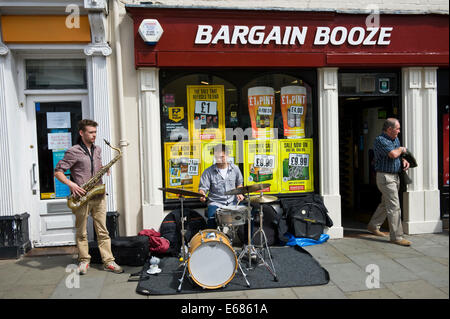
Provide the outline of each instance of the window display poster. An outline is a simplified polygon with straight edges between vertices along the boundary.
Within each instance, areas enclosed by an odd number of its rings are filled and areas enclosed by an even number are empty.
[[[269,183],[270,187],[263,190],[263,193],[279,193],[279,181],[278,174],[279,176],[278,153],[278,140],[267,140],[263,141],[259,140],[244,140],[244,185],[247,186],[262,183]]]
[[[47,126],[48,129],[57,128],[70,128],[71,126],[70,112],[47,112],[46,114]]]
[[[280,153],[278,165],[279,165],[279,170],[282,174],[280,190],[280,193],[303,192],[310,192],[314,191],[313,172],[313,139],[285,139],[283,140],[279,140],[279,147]]]
[[[189,139],[188,132],[187,121],[185,111],[185,106],[180,106],[175,104],[175,94],[164,94],[162,99],[163,101],[163,115],[164,119],[163,122],[165,126],[164,135],[165,141],[177,141],[181,138],[187,140]]]
[[[70,195],[70,190],[69,186],[60,182],[55,178],[54,179],[55,193],[53,193],[53,197],[49,197],[52,198],[61,198],[66,197]],[[63,159],[65,154],[65,150],[61,150],[57,151],[52,151],[53,167],[53,171],[59,161]],[[70,179],[70,169],[63,173],[67,176],[66,177]]]
[[[302,86],[286,86],[281,88],[280,100],[283,122],[284,136],[288,138],[305,138],[305,122],[307,107],[307,101],[306,88]]]
[[[189,191],[197,192],[199,184],[200,177],[201,147],[201,143],[179,142],[174,143],[164,143],[165,161],[165,186],[171,188],[182,188]],[[178,195],[166,192],[166,199],[174,199],[178,198]]]
[[[189,126],[189,130],[192,140],[219,140],[223,139],[225,130],[224,93],[224,85],[188,85],[187,88],[188,114]]]
[[[228,150],[228,161],[238,165],[238,149],[236,141],[217,141],[207,142],[205,141],[201,143],[202,155],[201,172],[205,171],[209,167],[214,164],[215,164],[214,149],[215,146],[223,143],[227,146]]]
[[[271,87],[266,87],[261,86],[257,87],[252,87],[248,89],[248,106],[252,129],[252,134],[253,138],[260,139],[258,138],[267,139],[275,138],[273,130],[274,125],[275,103],[274,89]]]

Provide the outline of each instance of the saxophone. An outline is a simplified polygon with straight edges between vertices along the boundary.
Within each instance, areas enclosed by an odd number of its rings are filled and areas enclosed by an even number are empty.
[[[79,208],[88,202],[93,197],[97,195],[105,194],[105,184],[97,185],[97,184],[101,179],[103,175],[107,172],[112,165],[119,160],[122,155],[121,150],[110,145],[110,143],[104,139],[105,143],[110,147],[115,150],[119,152],[108,164],[104,166],[92,177],[85,183],[81,187],[86,191],[85,195],[79,197],[75,197],[72,193],[68,198],[67,205],[71,210],[75,210]]]

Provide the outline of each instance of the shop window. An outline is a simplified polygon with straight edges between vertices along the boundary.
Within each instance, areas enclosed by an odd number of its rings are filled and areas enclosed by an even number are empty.
[[[397,73],[355,73],[339,72],[339,96],[362,96],[364,95],[371,96],[397,95],[398,93]]]
[[[198,191],[198,184],[202,172],[214,163],[213,147],[219,143],[228,144],[230,151],[230,160],[239,166],[244,177],[244,184],[267,183],[271,185],[263,193],[278,194],[314,192],[313,165],[314,125],[313,88],[300,76],[281,73],[271,73],[236,71],[223,71],[218,75],[206,72],[179,76],[173,75],[172,80],[166,79],[170,73],[163,71],[161,98],[163,165],[165,169],[165,179],[164,183],[166,187],[182,187],[187,190]],[[166,192],[166,199],[176,199],[176,196]]]
[[[25,61],[26,69],[26,88],[38,90],[41,89],[87,89],[86,70],[86,61],[83,59],[29,59]]]

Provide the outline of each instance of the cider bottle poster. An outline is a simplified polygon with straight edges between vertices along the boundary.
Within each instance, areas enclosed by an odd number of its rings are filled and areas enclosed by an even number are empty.
[[[253,138],[261,138],[265,139],[274,138],[274,134],[273,129],[274,125],[275,103],[274,89],[271,87],[265,87],[261,86],[259,87],[252,87],[248,89],[248,106],[252,129],[252,134]]]
[[[307,107],[307,101],[306,88],[302,86],[286,86],[281,88],[280,100],[283,122],[284,136],[288,138],[305,138],[305,122]]]
[[[200,143],[180,142],[175,142],[173,143],[164,143],[165,163],[165,186],[171,188],[182,188],[189,191],[197,192],[199,184],[200,177],[201,147]],[[166,192],[166,199],[175,199],[179,197],[175,194]]]
[[[279,170],[281,174],[281,180],[280,193],[303,192],[310,192],[314,191],[313,166],[313,139],[285,139],[279,141],[280,158],[279,159]]]
[[[190,136],[192,140],[220,140],[224,138],[225,126],[224,97],[224,85],[187,85],[187,92],[188,114]]]
[[[238,149],[236,141],[215,141],[209,142],[203,141],[201,144],[202,153],[201,172],[202,173],[209,167],[215,163],[214,152],[214,148],[215,146],[223,143],[227,146],[228,150],[228,157],[229,161],[237,165],[238,158]]]
[[[279,181],[278,174],[279,176],[278,153],[278,140],[244,140],[244,185],[246,186],[263,183],[269,183],[271,186],[263,190],[263,193],[279,193]]]

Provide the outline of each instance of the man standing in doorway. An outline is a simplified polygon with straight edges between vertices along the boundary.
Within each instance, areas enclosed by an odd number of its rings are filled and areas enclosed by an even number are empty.
[[[374,146],[374,155],[377,187],[382,194],[381,202],[368,224],[368,230],[375,235],[384,237],[386,235],[378,230],[388,216],[390,240],[393,243],[404,246],[410,246],[411,242],[403,238],[403,232],[401,218],[401,211],[398,193],[400,185],[399,171],[403,170],[408,170],[410,163],[400,156],[406,152],[406,148],[401,146],[398,137],[400,130],[400,124],[398,120],[394,118],[387,118],[383,125],[383,132],[375,139]]]
[[[71,191],[74,196],[83,196],[86,192],[80,185],[84,184],[102,168],[101,155],[101,150],[99,146],[94,145],[96,139],[97,125],[95,121],[84,119],[78,123],[79,136],[78,143],[67,150],[63,159],[59,161],[55,168],[54,176],[61,182],[69,186]],[[123,269],[116,263],[111,251],[111,242],[108,231],[106,227],[106,198],[105,193],[94,197],[85,204],[73,211],[76,217],[75,228],[76,226],[76,241],[79,254],[79,274],[86,274],[89,267],[90,259],[86,225],[89,212],[93,218],[94,226],[97,235],[98,245],[104,266],[104,270],[111,271],[115,273],[122,273]],[[63,173],[70,169],[73,181],[69,180]]]

